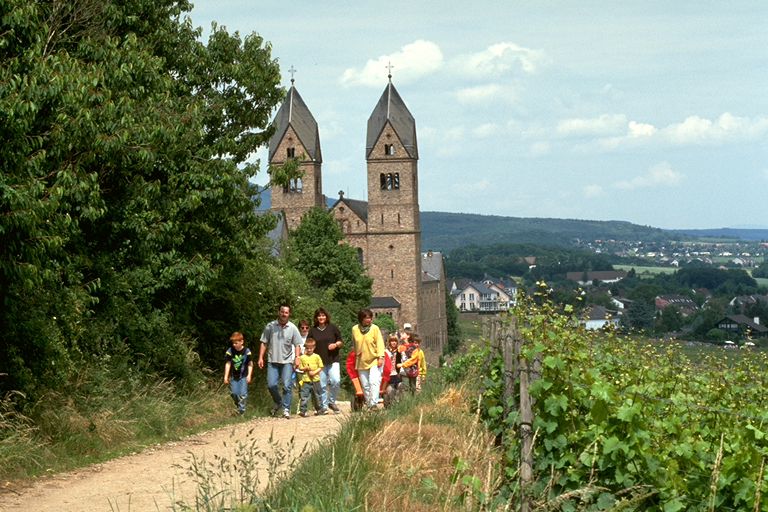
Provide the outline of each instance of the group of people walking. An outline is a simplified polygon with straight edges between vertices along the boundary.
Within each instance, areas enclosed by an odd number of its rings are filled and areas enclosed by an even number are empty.
[[[331,322],[330,314],[321,307],[315,311],[312,323],[301,321],[298,327],[290,321],[291,307],[283,303],[278,309],[277,319],[267,324],[261,335],[257,364],[260,369],[266,368],[268,390],[273,401],[272,414],[290,418],[294,382],[299,386],[299,415],[307,416],[311,400],[317,415],[341,412],[336,402],[341,387],[340,350],[344,345],[339,328]],[[418,392],[426,378],[426,361],[417,335],[413,333],[410,324],[405,324],[402,332],[389,334],[386,346],[380,329],[374,323],[371,309],[363,309],[358,314],[358,322],[352,329],[353,346],[346,361],[347,370],[353,382],[358,378],[360,386],[360,406],[370,410],[378,408],[381,401],[388,405],[400,390],[401,383],[407,378],[412,392]],[[235,332],[230,337],[231,345],[225,354],[224,383],[228,385],[239,414],[244,414],[253,373],[253,356],[241,333]]]

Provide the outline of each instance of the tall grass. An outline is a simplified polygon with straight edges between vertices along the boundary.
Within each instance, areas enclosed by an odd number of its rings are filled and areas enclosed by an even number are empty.
[[[495,503],[495,491],[500,483],[500,455],[492,438],[469,409],[470,399],[465,389],[452,387],[445,389],[432,377],[432,381],[419,396],[404,395],[390,409],[376,413],[358,413],[343,428],[340,434],[332,443],[309,455],[290,477],[284,480],[259,503],[258,510],[348,511],[409,510],[414,511],[503,510],[507,503]]]
[[[10,480],[26,478],[46,473],[61,471],[101,461],[173,438],[177,438],[211,426],[237,420],[227,389],[222,389],[219,379],[201,380],[180,390],[171,381],[125,372],[121,374],[97,367],[83,369],[65,389],[49,391],[33,404],[24,403],[24,398],[17,393],[10,394],[0,400],[0,478]]]

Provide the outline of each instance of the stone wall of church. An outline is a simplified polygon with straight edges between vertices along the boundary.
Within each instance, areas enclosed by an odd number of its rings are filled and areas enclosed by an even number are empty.
[[[447,322],[445,302],[445,279],[423,282],[421,292],[422,299],[421,304],[422,308],[421,313],[422,318],[419,330],[424,350],[430,364],[436,364],[447,340]]]
[[[272,186],[272,199],[271,210],[276,211],[285,211],[288,229],[296,229],[303,215],[313,207],[323,207],[322,188],[321,163],[310,161],[306,150],[293,129],[289,128],[275,151],[270,165],[282,165],[287,161],[289,148],[293,148],[295,157],[304,159],[299,168],[305,173],[300,182],[300,190],[290,190],[286,193],[282,186]]]
[[[413,324],[418,330],[420,305],[421,272],[420,265],[420,233],[373,233],[369,232],[367,236],[367,250],[364,255],[367,272],[373,280],[373,296],[385,297],[390,296],[395,298],[401,305],[400,313],[397,319],[400,328],[406,322]]]

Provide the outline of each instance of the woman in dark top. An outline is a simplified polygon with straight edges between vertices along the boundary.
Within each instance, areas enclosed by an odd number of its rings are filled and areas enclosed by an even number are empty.
[[[323,308],[319,308],[315,311],[313,324],[308,336],[316,341],[315,353],[319,354],[324,365],[320,374],[320,381],[322,389],[327,390],[324,394],[326,403],[321,404],[321,408],[327,408],[337,413],[341,411],[336,404],[336,400],[340,387],[340,378],[339,353],[343,343],[340,332],[337,326],[331,323],[330,314]]]

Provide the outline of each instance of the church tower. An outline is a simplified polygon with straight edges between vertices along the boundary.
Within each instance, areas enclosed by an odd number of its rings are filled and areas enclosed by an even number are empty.
[[[415,121],[393,84],[390,80],[368,120],[366,143],[368,194],[367,225],[367,245],[363,258],[369,274],[373,279],[373,303],[392,303],[392,299],[399,303],[398,324],[411,323],[417,330],[420,321],[421,279],[420,226],[418,196],[418,151]]]
[[[271,210],[275,212],[283,212],[288,229],[295,229],[299,224],[303,215],[313,207],[325,207],[322,186],[321,166],[322,162],[318,126],[313,116],[296,89],[292,78],[290,88],[274,119],[275,131],[269,142],[269,166],[279,166],[295,158],[299,163],[299,169],[303,172],[303,176],[292,180],[286,185],[271,185]]]

